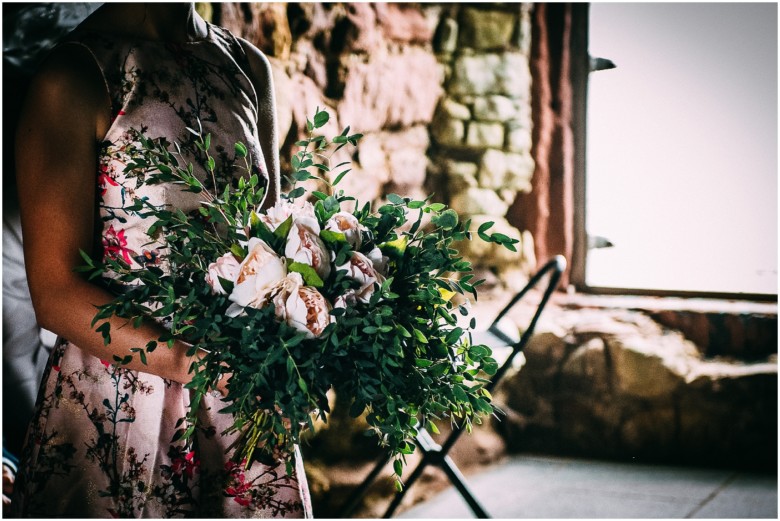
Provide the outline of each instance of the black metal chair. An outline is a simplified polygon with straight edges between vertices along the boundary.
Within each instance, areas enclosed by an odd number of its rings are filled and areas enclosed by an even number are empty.
[[[486,387],[491,392],[512,365],[517,354],[522,352],[533,333],[537,322],[551,295],[558,285],[562,274],[566,267],[566,259],[562,256],[558,255],[546,263],[510,301],[499,313],[486,331],[473,336],[475,343],[485,344],[495,349],[505,348],[508,352],[508,356]],[[425,428],[420,426],[415,442],[422,453],[422,459],[412,473],[405,481],[403,490],[395,494],[383,517],[390,518],[400,504],[409,488],[416,482],[428,465],[439,466],[469,506],[478,519],[490,517],[465,483],[464,477],[448,454],[464,430],[455,428],[442,445],[437,444]],[[549,272],[549,279],[541,300],[529,324],[518,340],[516,335],[501,328],[500,322],[515,304],[542,280]],[[352,493],[342,509],[340,517],[346,518],[350,517],[371,485],[389,462],[389,458],[383,457],[376,465],[363,482]]]

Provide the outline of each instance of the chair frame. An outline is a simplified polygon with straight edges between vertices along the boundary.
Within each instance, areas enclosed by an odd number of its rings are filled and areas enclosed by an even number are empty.
[[[511,353],[485,387],[488,391],[492,391],[510,368],[516,355],[522,352],[533,334],[537,322],[550,297],[558,285],[567,264],[563,256],[557,255],[546,263],[510,301],[498,314],[487,331],[511,347]],[[390,518],[400,504],[409,488],[414,484],[428,465],[435,465],[441,468],[466,502],[477,518],[484,519],[490,517],[465,483],[465,478],[448,454],[451,449],[464,431],[457,428],[452,431],[442,445],[437,444],[424,427],[419,427],[415,442],[423,455],[421,460],[406,481],[402,490],[396,493],[382,518]],[[528,291],[538,285],[541,279],[550,272],[550,275],[546,289],[533,317],[518,342],[511,338],[499,329],[499,322]],[[382,457],[366,478],[352,493],[342,509],[340,517],[349,518],[378,476],[389,461],[390,457]]]

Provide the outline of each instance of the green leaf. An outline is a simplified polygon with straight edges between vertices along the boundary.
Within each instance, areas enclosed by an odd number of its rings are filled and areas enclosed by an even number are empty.
[[[315,114],[314,119],[314,127],[319,128],[325,125],[329,121],[330,115],[325,111],[320,111]]]
[[[347,169],[339,174],[337,176],[331,185],[335,186],[342,180],[345,175],[351,171],[351,169]]]
[[[428,340],[422,332],[415,328],[412,328],[412,332],[415,338],[420,342],[424,344],[428,344]]]
[[[416,367],[424,368],[429,367],[434,364],[431,360],[416,358],[415,363]]]
[[[402,474],[403,470],[403,463],[400,458],[399,459],[395,459],[393,463],[394,469],[395,474],[399,476],[399,478]]]
[[[327,230],[323,230],[320,232],[320,236],[324,241],[334,243],[347,243],[346,237],[344,233]]]
[[[273,234],[277,237],[282,239],[286,239],[292,226],[293,222],[293,216],[291,215],[274,230]]]
[[[459,220],[457,212],[451,209],[443,211],[440,215],[432,217],[432,222],[436,225],[440,227],[445,230],[450,230],[456,227]]]
[[[242,158],[246,157],[248,154],[248,150],[246,146],[242,143],[239,142],[235,143],[235,152],[237,157]]]
[[[404,199],[400,196],[397,194],[393,193],[389,193],[386,197],[389,202],[395,204],[402,204],[404,203]]]
[[[324,286],[324,283],[317,273],[314,268],[304,263],[298,262],[292,262],[288,264],[288,271],[300,273],[303,279],[305,284],[313,287],[320,288]]]
[[[480,238],[485,241],[490,242],[491,240],[489,236],[485,232],[495,224],[493,221],[488,221],[479,226],[477,231]]]
[[[243,259],[245,254],[244,250],[241,246],[237,244],[233,244],[230,248],[230,252],[240,260],[242,260]]]

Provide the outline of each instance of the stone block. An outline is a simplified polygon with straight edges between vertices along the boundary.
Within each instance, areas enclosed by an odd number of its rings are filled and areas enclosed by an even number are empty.
[[[459,95],[483,95],[494,94],[503,95],[527,101],[530,95],[531,76],[527,58],[519,52],[507,52],[501,54],[491,53],[459,56],[455,61],[451,83],[450,92]]]
[[[430,128],[433,139],[440,145],[457,147],[462,146],[465,135],[465,124],[463,121],[449,117],[443,113],[439,113],[433,120]]]
[[[481,187],[496,189],[508,189],[526,192],[531,190],[531,180],[534,169],[534,163],[529,154],[508,153],[493,149],[488,149],[482,157],[479,169],[478,180]]]
[[[509,188],[505,183],[508,167],[507,156],[504,152],[494,149],[489,149],[483,155],[480,162],[478,173],[478,180],[481,187],[494,189]]]
[[[488,121],[507,122],[516,119],[520,113],[515,101],[506,96],[494,95],[475,97],[474,104],[474,118],[481,121]]]
[[[464,8],[461,15],[462,31],[460,43],[464,46],[480,50],[503,48],[510,44],[517,19],[517,15],[511,12],[498,10],[490,10],[474,7]]]
[[[370,4],[376,12],[376,19],[386,38],[392,41],[405,44],[425,45],[431,43],[433,38],[433,30],[419,5],[402,3],[380,3]]]
[[[430,144],[428,129],[427,125],[417,125],[401,130],[384,133],[384,147],[388,154],[407,149],[414,149],[419,151],[426,152]]]
[[[439,110],[451,118],[467,121],[471,119],[471,112],[468,106],[465,105],[448,96],[442,99],[440,105]]]
[[[381,184],[390,183],[393,189],[408,192],[413,189],[422,187],[425,181],[429,161],[426,153],[429,143],[428,132],[424,126],[416,126],[405,130],[394,132],[381,132],[364,135],[359,142],[359,148],[360,166],[364,172],[369,173]]]
[[[664,406],[659,404],[654,407],[639,411],[623,420],[620,430],[621,444],[624,449],[639,455],[651,454],[657,457],[666,455],[674,445],[676,434],[677,424],[675,408],[670,403]]]
[[[349,122],[352,127],[364,133],[377,131],[388,128],[408,127],[418,124],[429,124],[442,92],[440,68],[433,54],[423,48],[407,46],[399,52],[377,51],[365,59],[350,58],[342,61],[345,71],[344,93],[338,107],[340,120]]]
[[[626,337],[607,339],[612,362],[614,383],[616,389],[627,395],[640,398],[653,398],[670,397],[684,384],[686,375],[689,370],[691,356],[697,354],[691,352],[689,343],[676,334],[663,337],[650,339],[635,335]]]
[[[483,188],[470,188],[465,191],[454,195],[450,201],[450,205],[454,210],[460,214],[469,216],[479,214],[501,217],[505,217],[508,207],[500,198],[495,191]]]
[[[507,132],[506,139],[506,149],[511,152],[530,154],[532,146],[532,132],[530,128],[515,127],[517,128],[512,128]]]
[[[501,123],[483,122],[473,121],[469,123],[466,138],[466,145],[471,148],[483,149],[490,148],[502,148],[504,144],[504,128]]]
[[[467,190],[468,188],[477,187],[476,173],[478,168],[476,164],[471,162],[448,160],[445,159],[444,166],[447,177],[448,189],[453,194]]]
[[[401,186],[409,189],[414,187],[418,188],[422,188],[426,178],[427,167],[429,162],[428,158],[424,150],[410,148],[396,151],[388,155],[388,162],[390,173],[390,182],[397,186]]]
[[[564,362],[561,371],[562,379],[566,381],[566,386],[579,389],[584,388],[589,391],[604,392],[609,390],[609,382],[610,376],[606,358],[606,348],[603,340],[599,338],[594,338],[575,349]]]

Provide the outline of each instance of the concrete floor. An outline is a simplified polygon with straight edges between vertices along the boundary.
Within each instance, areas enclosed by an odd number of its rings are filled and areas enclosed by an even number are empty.
[[[760,474],[737,471],[569,459],[556,457],[523,455],[513,457],[503,463],[467,478],[467,484],[490,516],[498,518],[778,518],[777,474]],[[433,498],[400,514],[400,518],[474,518],[473,512],[451,486]]]

